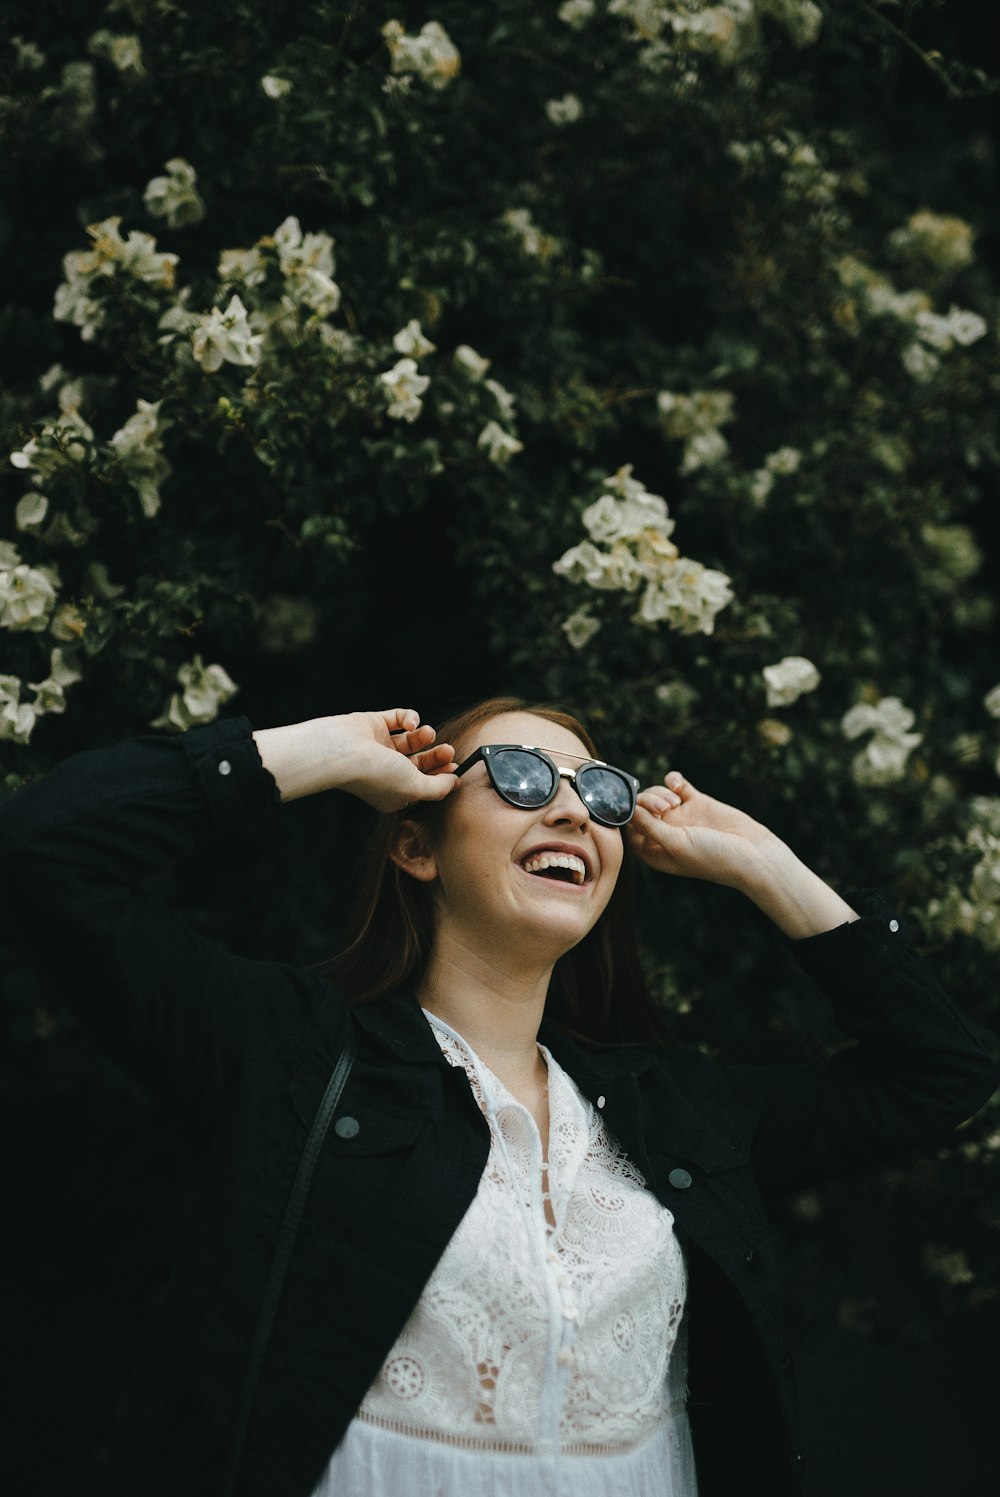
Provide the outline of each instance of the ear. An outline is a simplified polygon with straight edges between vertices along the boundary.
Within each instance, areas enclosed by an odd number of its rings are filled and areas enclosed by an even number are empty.
[[[438,878],[438,870],[425,827],[415,820],[405,820],[400,823],[389,851],[390,858],[408,874],[423,882],[430,882]]]

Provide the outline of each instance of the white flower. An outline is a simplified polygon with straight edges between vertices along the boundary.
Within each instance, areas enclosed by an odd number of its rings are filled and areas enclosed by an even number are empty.
[[[769,454],[765,459],[765,466],[770,473],[779,476],[788,476],[794,474],[798,469],[801,463],[802,455],[798,449],[788,446],[784,446]]]
[[[184,732],[193,725],[211,722],[217,717],[219,707],[233,696],[239,689],[220,664],[204,666],[200,654],[191,661],[180,666],[176,675],[183,691],[171,695],[167,708],[162,715],[150,724],[154,727],[172,727]]]
[[[564,0],[557,13],[559,19],[574,29],[580,29],[593,15],[596,9],[595,0]]]
[[[35,721],[36,714],[33,706],[27,703],[19,704],[17,693],[20,687],[20,680],[15,676],[1,676],[0,681],[0,689],[5,682],[8,690],[0,690],[0,740],[24,744],[28,744]]]
[[[544,105],[546,114],[551,123],[560,126],[577,121],[583,113],[583,107],[579,98],[575,95],[570,93],[559,99],[550,99]]]
[[[750,491],[751,498],[757,508],[762,508],[774,487],[774,475],[766,466],[754,471],[751,476]]]
[[[20,530],[29,530],[41,524],[44,520],[48,511],[49,503],[48,497],[42,493],[36,491],[25,494],[18,502],[15,512],[15,520],[16,528]]]
[[[65,652],[57,646],[50,651],[50,672],[47,678],[39,682],[28,682],[29,687],[36,692],[36,699],[31,705],[35,714],[39,716],[49,712],[62,713],[65,709],[65,700],[64,691],[67,686],[82,680],[82,673],[66,659]]]
[[[499,407],[502,419],[510,422],[514,417],[514,412],[516,397],[497,380],[490,378],[483,381],[485,387],[494,395]]]
[[[905,227],[895,230],[890,236],[890,243],[899,251],[915,251],[941,271],[954,273],[971,263],[974,257],[973,248],[974,233],[970,225],[958,217],[937,214],[927,210],[922,210],[910,216]]]
[[[86,48],[91,55],[104,57],[120,72],[133,71],[137,73],[144,73],[140,39],[135,35],[116,35],[104,28],[90,35]]]
[[[0,540],[0,572],[11,570],[21,563],[21,557],[15,544],[11,542]]]
[[[128,481],[138,494],[144,517],[151,518],[157,513],[160,505],[159,486],[170,474],[171,468],[162,451],[163,434],[173,423],[157,418],[162,401],[152,403],[139,399],[136,413],[110,438],[110,444],[114,449]]]
[[[454,360],[475,380],[481,380],[491,365],[491,360],[480,355],[468,344],[458,345],[454,351]]]
[[[248,289],[263,283],[266,277],[266,262],[257,246],[250,249],[238,249],[224,250],[220,253],[217,269],[218,278],[224,282],[240,281]]]
[[[776,664],[763,668],[762,673],[767,687],[767,705],[771,707],[792,705],[802,694],[816,689],[821,679],[820,673],[812,662],[805,657],[787,656]]]
[[[918,381],[925,382],[930,379],[940,366],[940,360],[938,356],[927,349],[922,343],[915,341],[907,346],[900,357],[905,371]]]
[[[415,360],[411,358],[402,358],[391,369],[380,374],[378,378],[386,387],[386,393],[390,401],[387,414],[392,418],[405,420],[411,423],[418,417],[422,409],[421,397],[430,383],[430,378],[419,374]]]
[[[571,646],[575,649],[582,649],[594,636],[601,628],[600,620],[592,616],[585,607],[577,610],[564,620],[561,627],[564,631]]]
[[[290,80],[273,75],[265,75],[260,80],[263,91],[270,99],[278,99],[291,91],[293,85]]]
[[[340,307],[341,289],[332,279],[334,270],[333,237],[320,232],[303,233],[298,219],[290,214],[271,236],[278,251],[280,268],[286,280],[287,289],[294,303],[307,305],[321,316],[326,316]],[[251,257],[255,255],[255,251],[230,251],[227,265],[247,274],[246,285],[253,285],[264,278],[263,262],[257,267]]]
[[[0,572],[0,627],[13,631],[39,632],[45,629],[56,600],[56,595],[51,568],[33,568],[24,563]]]
[[[461,57],[442,26],[434,21],[426,23],[417,36],[407,36],[398,20],[389,20],[381,29],[390,53],[393,74],[413,73],[440,91],[460,73]]]
[[[983,699],[983,705],[991,716],[1000,720],[1000,683],[989,691]]]
[[[952,336],[956,342],[963,346],[970,345],[986,334],[988,327],[986,322],[979,314],[967,309],[962,309],[953,305],[947,315],[947,322]]]
[[[548,258],[560,248],[560,241],[553,236],[544,233],[534,224],[530,210],[519,208],[512,208],[503,213],[499,219],[518,237],[523,252],[529,255],[544,259]]]
[[[409,355],[417,359],[436,350],[436,345],[426,338],[422,332],[419,320],[411,319],[406,326],[394,335],[392,343],[395,350],[405,355]]]
[[[657,405],[664,433],[667,437],[682,439],[685,443],[680,472],[686,474],[718,461],[728,450],[728,444],[718,428],[734,419],[734,395],[724,390],[696,392],[688,397],[668,391],[658,391]]]
[[[177,228],[198,222],[205,217],[205,206],[196,188],[197,177],[194,167],[182,157],[173,157],[165,163],[166,175],[151,179],[144,191],[144,205],[151,216],[166,218],[169,227]]]
[[[515,437],[508,433],[495,421],[491,420],[481,431],[477,440],[477,446],[486,447],[489,460],[498,465],[505,465],[513,455],[523,451],[523,444]]]
[[[254,335],[247,320],[247,312],[239,296],[234,294],[224,312],[216,306],[207,314],[200,315],[192,335],[192,351],[195,360],[206,373],[216,372],[225,361],[238,366],[253,366],[259,362],[262,335]]]
[[[882,698],[876,706],[864,702],[856,704],[842,717],[841,728],[847,739],[853,739],[868,731],[873,735],[863,752],[853,761],[852,771],[858,784],[876,786],[892,783],[904,774],[908,755],[922,740],[923,734],[907,732],[915,720],[915,714],[896,697]]]

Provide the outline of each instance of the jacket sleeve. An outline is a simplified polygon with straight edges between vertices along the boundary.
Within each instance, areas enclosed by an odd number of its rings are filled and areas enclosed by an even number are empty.
[[[846,891],[844,897],[861,918],[807,938],[779,937],[831,1003],[837,1023],[855,1042],[829,1058],[803,1064],[766,1066],[731,1064],[723,1066],[730,1088],[758,1117],[751,1157],[760,1190],[766,1197],[794,1192],[889,1158],[915,1146],[940,1141],[983,1106],[1000,1082],[1000,1073],[970,1021],[955,1008],[928,963],[916,951],[887,891],[878,888]]]
[[[285,964],[242,957],[200,933],[182,914],[140,887],[140,882],[202,844],[238,828],[267,823],[281,799],[276,780],[262,763],[247,717],[224,718],[177,735],[148,734],[70,756],[36,780],[0,799],[0,858],[6,938],[49,978],[84,1026],[125,1073],[164,1104],[186,1126],[208,1126],[251,1047],[294,1019],[310,988],[302,973]]]

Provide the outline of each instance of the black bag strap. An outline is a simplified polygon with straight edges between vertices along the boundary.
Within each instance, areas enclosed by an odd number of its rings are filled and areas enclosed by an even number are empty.
[[[351,1069],[357,1046],[356,1036],[352,1028],[320,1103],[300,1159],[298,1170],[290,1192],[278,1238],[249,1356],[248,1365],[234,1430],[221,1497],[233,1497],[251,1412],[263,1359],[269,1340],[301,1214],[312,1176],[329,1124]]]

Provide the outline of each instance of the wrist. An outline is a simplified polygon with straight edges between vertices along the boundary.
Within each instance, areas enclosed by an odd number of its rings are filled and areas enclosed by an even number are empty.
[[[804,939],[858,919],[858,914],[817,874],[806,865],[780,838],[758,844],[750,867],[741,884],[741,891],[791,939]]]
[[[343,717],[327,716],[279,727],[254,731],[252,735],[265,768],[273,774],[284,802],[333,788],[344,788],[356,771],[349,749],[350,735],[343,731]]]

